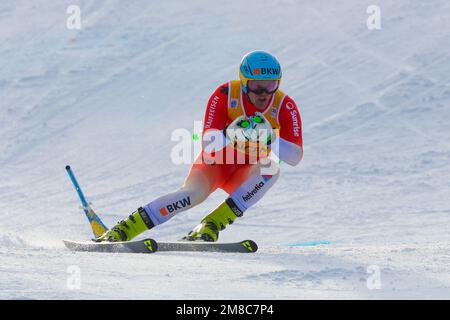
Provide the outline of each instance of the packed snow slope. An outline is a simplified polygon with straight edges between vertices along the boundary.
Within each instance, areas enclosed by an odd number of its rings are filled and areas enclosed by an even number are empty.
[[[0,299],[89,299],[215,299],[450,298],[450,289],[450,32],[450,2],[446,0],[420,1],[375,1],[381,10],[381,30],[367,29],[368,8],[374,1],[245,1],[122,1],[118,0],[54,1],[1,0],[0,13]],[[109,227],[138,207],[180,186],[190,166],[173,164],[170,153],[177,143],[171,139],[174,129],[185,129],[194,134],[194,121],[203,121],[203,113],[210,94],[219,84],[238,77],[238,65],[245,52],[264,48],[277,56],[285,69],[281,88],[298,102],[303,120],[305,156],[297,168],[282,164],[282,174],[274,189],[242,218],[221,234],[221,242],[249,238],[259,242],[260,252],[252,255],[233,254],[161,253],[150,255],[72,253],[63,247],[61,239],[85,240],[92,236],[64,167],[71,164],[86,194]],[[178,240],[225,198],[225,192],[217,191],[206,202],[143,235],[162,240]],[[68,29],[68,5],[78,5],[81,16],[81,29]],[[79,286],[73,284],[73,275],[80,275]],[[326,244],[313,246],[315,240]]]

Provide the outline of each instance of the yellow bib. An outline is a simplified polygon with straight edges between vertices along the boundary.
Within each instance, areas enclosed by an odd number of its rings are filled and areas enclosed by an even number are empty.
[[[229,82],[228,103],[228,121],[227,125],[231,123],[233,120],[242,115],[247,116],[245,112],[243,101],[243,92],[241,88],[241,82],[238,80],[233,80]],[[283,102],[285,95],[281,90],[277,90],[275,94],[273,94],[271,100],[265,110],[260,111],[270,123],[273,129],[280,129],[279,118],[279,112]]]

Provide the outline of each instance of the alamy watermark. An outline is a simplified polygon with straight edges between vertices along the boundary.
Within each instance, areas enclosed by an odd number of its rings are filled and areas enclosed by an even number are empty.
[[[202,130],[203,126],[201,121],[194,121],[194,132],[181,128],[175,129],[171,135],[171,141],[176,142],[171,151],[171,162],[177,165],[186,164],[196,164],[205,163],[209,165],[218,164],[257,164],[261,165],[261,174],[268,175],[275,174],[280,161],[277,156],[272,150],[279,150],[278,130],[274,130],[270,137],[270,143],[260,142],[269,140],[269,133],[264,129],[255,130],[245,137],[242,130],[227,129],[226,134],[216,129],[214,134],[207,134],[203,135]]]
[[[75,5],[70,5],[69,7],[68,5],[66,12],[69,16],[66,21],[66,25],[67,29],[72,30],[80,30],[81,28],[81,10],[79,6]]]
[[[380,30],[381,28],[381,8],[377,5],[371,5],[367,7],[366,13],[369,14],[369,15],[366,21],[366,25],[369,30]]]
[[[68,266],[66,271],[69,275],[67,279],[66,285],[68,290],[80,290],[81,288],[81,270],[79,266],[75,265],[70,265],[72,266]]]
[[[366,270],[369,275],[366,282],[367,288],[370,290],[377,290],[381,289],[381,274],[380,267],[376,265],[372,265],[366,268],[368,269]]]

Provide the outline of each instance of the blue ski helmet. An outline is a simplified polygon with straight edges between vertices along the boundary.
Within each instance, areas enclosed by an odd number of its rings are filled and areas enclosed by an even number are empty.
[[[282,77],[281,66],[277,59],[271,54],[267,52],[263,51],[252,51],[254,52],[247,53],[242,59],[239,70],[239,74],[243,89],[244,92],[247,93],[247,84],[249,80],[277,80],[280,82]]]

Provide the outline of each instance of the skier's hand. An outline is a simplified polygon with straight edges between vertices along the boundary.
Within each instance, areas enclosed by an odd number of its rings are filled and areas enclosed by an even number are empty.
[[[245,135],[245,129],[243,126],[244,123],[249,123],[248,119],[244,116],[241,116],[236,118],[233,122],[224,129],[224,134],[227,139],[233,144],[237,141],[246,141],[248,140]]]
[[[270,152],[270,144],[275,136],[273,129],[269,121],[264,116],[262,113],[257,112],[255,115],[248,118],[243,116],[237,118],[226,128],[226,136],[231,141],[231,145],[235,150],[248,156],[249,155],[256,158],[267,157]]]
[[[259,112],[256,112],[254,116],[250,117],[255,127],[256,127],[254,131],[256,131],[256,140],[260,143],[266,144],[269,145],[276,139],[276,135],[273,129],[271,124],[263,114]]]

